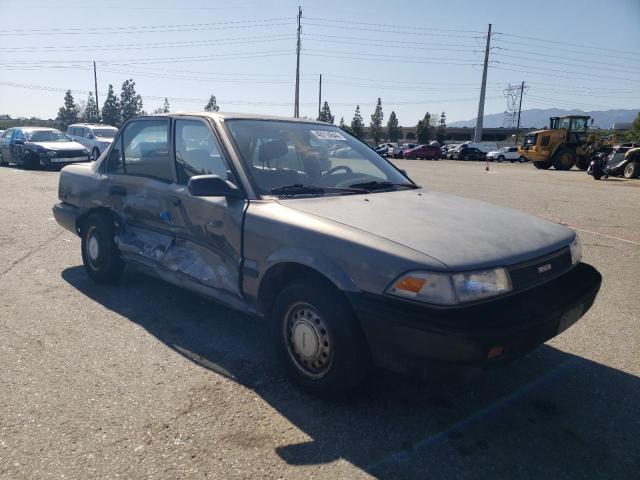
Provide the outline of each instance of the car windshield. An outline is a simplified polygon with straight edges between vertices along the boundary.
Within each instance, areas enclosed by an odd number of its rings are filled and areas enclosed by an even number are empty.
[[[99,128],[95,128],[91,130],[93,131],[93,132],[96,137],[109,138],[114,138],[118,130],[117,129]]]
[[[388,162],[363,143],[336,127],[308,123],[268,120],[248,120],[238,119],[225,122],[261,194],[279,194],[286,191],[288,195],[294,194],[357,193],[417,187]]]
[[[29,131],[25,132],[26,137],[28,141],[33,142],[70,142],[70,140],[62,133],[56,130],[38,130],[34,131]]]

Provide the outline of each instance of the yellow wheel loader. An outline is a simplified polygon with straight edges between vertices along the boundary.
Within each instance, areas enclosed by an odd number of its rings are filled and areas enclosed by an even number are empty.
[[[519,154],[531,162],[537,169],[547,169],[552,166],[558,170],[569,170],[575,165],[582,170],[586,170],[589,164],[591,155],[602,148],[600,141],[594,134],[588,134],[590,116],[567,116],[563,117],[551,117],[549,128],[528,133],[525,137],[523,146],[518,147]]]

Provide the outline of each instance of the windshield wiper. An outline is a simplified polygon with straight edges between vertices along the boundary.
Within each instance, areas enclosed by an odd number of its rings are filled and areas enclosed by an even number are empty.
[[[386,181],[371,181],[367,182],[351,184],[350,187],[364,189],[368,191],[371,191],[387,189],[398,187],[411,188],[411,189],[420,188],[419,186],[414,184],[408,183],[397,183]]]
[[[328,187],[321,187],[313,185],[296,184],[287,185],[273,188],[270,191],[271,194],[284,196],[303,195],[323,195],[326,193],[338,192],[336,193],[368,193],[369,190],[361,188],[350,188]]]
[[[301,194],[318,195],[322,195],[326,192],[323,188],[311,185],[297,184],[291,184],[272,188],[270,191],[271,194],[278,195],[296,195]]]

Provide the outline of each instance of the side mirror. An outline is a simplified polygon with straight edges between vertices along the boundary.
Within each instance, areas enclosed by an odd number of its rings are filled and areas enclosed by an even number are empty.
[[[16,139],[15,141],[14,139],[14,144],[19,145],[24,145],[24,140],[20,139]]]
[[[399,170],[405,177],[409,178],[408,175],[407,171],[404,169],[399,169]]]
[[[187,187],[189,192],[192,196],[213,197],[226,197],[243,198],[244,196],[237,186],[230,182],[221,178],[216,175],[198,175],[190,178]]]

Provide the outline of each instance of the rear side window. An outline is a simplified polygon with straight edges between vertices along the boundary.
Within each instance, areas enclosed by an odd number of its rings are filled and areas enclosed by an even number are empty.
[[[541,146],[548,146],[550,142],[550,136],[545,136],[541,138]]]
[[[126,174],[146,177],[169,182],[173,181],[173,176],[169,159],[168,136],[168,119],[159,119],[157,120],[142,120],[130,122],[126,127],[122,136],[122,142],[124,170]]]
[[[76,128],[74,127],[69,127],[67,133],[67,135],[76,135]]]

